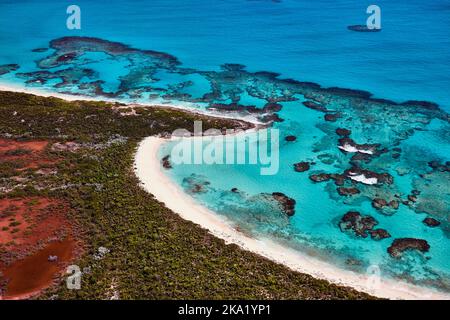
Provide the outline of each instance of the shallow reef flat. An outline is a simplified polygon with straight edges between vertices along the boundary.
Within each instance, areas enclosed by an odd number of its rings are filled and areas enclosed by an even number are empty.
[[[148,100],[157,96],[170,101],[198,103],[210,108],[226,111],[237,111],[241,113],[255,113],[263,120],[282,121],[274,115],[281,109],[280,102],[297,101],[296,95],[302,95],[308,99],[304,106],[315,108],[324,113],[324,117],[331,121],[335,121],[339,118],[341,109],[352,108],[356,110],[367,107],[378,109],[373,111],[374,115],[383,108],[388,108],[380,117],[389,115],[389,106],[396,106],[396,110],[390,112],[424,113],[449,120],[448,115],[440,111],[436,104],[422,101],[410,101],[400,104],[391,101],[371,98],[371,93],[363,91],[339,88],[322,88],[319,84],[288,79],[280,79],[277,73],[264,71],[252,73],[245,70],[245,66],[237,64],[224,64],[221,71],[207,71],[184,68],[176,57],[162,52],[132,48],[124,44],[96,38],[82,37],[64,37],[50,41],[49,47],[52,53],[36,62],[39,71],[19,72],[15,75],[29,84],[46,85],[60,92],[67,90],[72,94],[78,94],[129,99],[137,99],[144,98]],[[125,69],[124,75],[112,80],[120,82],[114,91],[106,91],[104,87],[108,80],[107,77],[101,78],[99,72],[95,70],[96,64],[104,61],[114,63]],[[200,89],[195,82],[203,82]],[[14,65],[13,72],[20,66]],[[10,69],[7,65],[1,69]],[[196,95],[190,93],[192,88]],[[199,89],[204,91],[199,95]]]

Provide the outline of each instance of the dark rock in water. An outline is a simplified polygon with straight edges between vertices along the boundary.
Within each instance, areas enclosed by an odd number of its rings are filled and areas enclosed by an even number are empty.
[[[285,139],[286,141],[291,142],[292,142],[297,140],[296,136],[290,135],[288,136],[286,136]]]
[[[367,179],[377,178],[377,184],[391,184],[394,182],[394,178],[388,173],[378,173],[368,170],[353,166],[352,168],[345,171],[344,174],[347,177],[351,179],[351,177],[362,175]]]
[[[374,207],[376,209],[381,209],[388,205],[388,202],[386,200],[379,198],[374,198],[372,202],[372,207]]]
[[[310,163],[308,162],[300,162],[295,164],[294,165],[294,170],[297,172],[304,172],[309,170],[310,168]]]
[[[415,106],[419,106],[424,109],[431,110],[437,110],[439,109],[439,105],[435,103],[426,101],[422,101],[410,100],[400,104],[400,105]]]
[[[430,227],[436,227],[440,225],[441,223],[437,220],[433,218],[429,217],[428,217],[423,220],[423,222],[424,224]]]
[[[392,208],[396,210],[399,208],[399,202],[397,200],[393,200],[389,202],[389,206]]]
[[[360,193],[360,190],[356,188],[352,187],[348,188],[344,187],[341,187],[337,188],[339,195],[344,196],[348,196],[355,195]]]
[[[387,230],[383,229],[375,229],[377,230],[373,230],[369,231],[369,235],[370,234],[372,239],[378,241],[383,239],[390,238],[391,236],[390,234]]]
[[[246,112],[252,114],[259,114],[263,113],[263,111],[259,109],[258,109],[254,106],[242,105],[235,102],[227,104],[219,103],[212,103],[209,107],[216,110],[225,111],[229,111]]]
[[[380,240],[391,237],[388,231],[384,229],[373,229],[379,223],[373,217],[369,216],[363,216],[358,212],[354,211],[350,211],[345,214],[342,218],[339,226],[340,226],[341,231],[345,232],[348,231],[352,231],[357,237],[367,238],[369,234],[373,240]]]
[[[417,197],[413,195],[408,195],[408,200],[411,202],[415,203],[417,201]]]
[[[350,266],[362,266],[363,264],[363,262],[359,260],[351,258],[347,258],[349,259],[346,259],[345,263]]]
[[[272,193],[273,198],[279,203],[284,213],[289,216],[293,216],[295,213],[295,208],[296,202],[294,199],[290,198],[284,194],[279,192],[276,192]]]
[[[59,63],[65,63],[73,60],[77,57],[77,53],[75,52],[71,52],[59,56],[56,61]]]
[[[226,63],[222,65],[221,64],[221,69],[228,71],[241,71],[245,69],[246,67],[245,65],[234,63]]]
[[[368,25],[352,25],[347,27],[348,30],[359,32],[380,32],[381,30],[381,28],[376,28],[370,29],[366,26]]]
[[[302,86],[306,88],[315,90],[320,89],[321,89],[321,86],[319,84],[312,82],[299,81],[291,79],[285,79],[282,81],[287,81],[287,83],[296,84]]]
[[[330,87],[325,89],[323,89],[330,93],[334,94],[343,95],[341,96],[355,97],[369,99],[372,95],[370,92],[362,90],[358,90],[345,88],[335,87]]]
[[[282,110],[282,105],[278,103],[268,103],[264,106],[263,111],[264,112],[269,112],[273,113],[274,112],[278,112]]]
[[[7,64],[5,65],[0,65],[0,75],[3,75],[17,70],[21,67],[17,64]]]
[[[272,80],[280,76],[280,74],[275,72],[263,71],[259,71],[254,73],[256,74],[256,75],[264,77]]]
[[[317,103],[310,101],[304,101],[302,104],[307,107],[314,110],[326,113],[328,110],[327,108]]]
[[[446,162],[445,164],[441,164],[441,163],[435,160],[428,163],[428,165],[432,168],[436,170],[442,172],[446,172],[444,171],[450,172],[450,162]]]
[[[329,181],[331,179],[330,175],[325,173],[320,173],[322,174],[316,174],[312,175],[308,178],[311,178],[309,179],[315,182],[322,182]]]
[[[172,169],[172,166],[170,162],[170,156],[168,155],[164,157],[163,157],[161,161],[162,162],[162,166],[166,169]]]
[[[405,251],[410,250],[415,250],[419,251],[423,253],[428,252],[430,248],[430,246],[426,240],[411,238],[398,238],[400,239],[395,239],[391,245],[386,251],[394,258],[400,258]]]
[[[372,207],[378,210],[382,210],[387,207],[392,209],[397,210],[399,207],[399,203],[397,200],[393,200],[389,202],[384,199],[380,198],[374,198],[372,201]]]
[[[192,193],[202,193],[206,192],[204,188],[205,187],[199,184],[192,184],[190,191]]]
[[[333,179],[335,183],[335,185],[339,186],[343,186],[345,183],[345,176],[338,174],[332,174],[330,175],[331,179]]]
[[[343,128],[337,128],[336,131],[336,133],[340,136],[346,137],[350,135],[351,135],[351,130],[350,130]]]
[[[325,182],[330,180],[330,179],[334,180],[336,185],[340,186],[344,185],[346,176],[338,174],[332,174],[322,173],[320,174],[314,174],[309,177],[310,179],[311,180],[315,182]]]
[[[361,161],[365,161],[363,162],[369,163],[372,159],[372,155],[366,153],[362,153],[358,152],[354,154],[351,159],[352,162]]]
[[[33,49],[32,52],[36,53],[40,53],[48,51],[48,48],[35,48],[37,49]]]
[[[206,179],[202,176],[196,175],[194,174],[190,176],[183,179],[183,185],[186,191],[191,194],[205,193],[208,192],[208,187],[210,186],[210,182],[205,180]]]
[[[272,114],[264,115],[258,118],[261,122],[267,123],[276,122],[282,122],[285,120],[281,118],[280,118],[278,114],[274,113]]]
[[[332,122],[336,122],[339,117],[340,119],[340,115],[336,114],[331,114],[329,113],[324,116],[325,121]]]
[[[434,160],[429,162],[428,163],[429,167],[434,168],[432,169],[437,169],[441,166],[440,165],[439,161]]]
[[[240,192],[239,191],[238,188],[233,188],[232,187],[231,192],[236,193]]]
[[[380,144],[359,144],[357,143],[352,139],[348,137],[345,137],[338,140],[340,149],[344,152],[349,152],[345,150],[346,148],[351,147],[357,150],[356,152],[363,153],[369,155],[369,156],[373,155],[377,155],[380,153],[376,150],[380,147]]]

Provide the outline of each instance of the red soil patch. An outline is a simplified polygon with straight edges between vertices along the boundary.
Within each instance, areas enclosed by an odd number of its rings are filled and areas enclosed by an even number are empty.
[[[60,200],[40,197],[30,197],[21,199],[0,199],[0,250],[0,273],[0,283],[3,287],[4,298],[13,299],[27,298],[50,286],[56,276],[62,272],[65,265],[74,259],[81,245],[74,240],[74,227],[66,217],[69,207],[66,203]],[[57,262],[49,262],[47,258],[51,255],[59,257]]]
[[[49,142],[45,141],[17,141],[6,139],[0,139],[0,154],[3,154],[8,152],[9,151],[13,151],[18,149],[22,149],[29,150],[33,152],[41,152],[45,149]]]
[[[69,209],[67,205],[60,200],[44,198],[32,197],[33,198],[13,199],[6,198],[0,200],[0,245],[4,245],[8,250],[13,251],[17,254],[19,249],[27,250],[43,241],[57,238],[69,230],[65,227],[68,223],[65,214]]]
[[[20,141],[4,139],[0,139],[0,162],[13,162],[18,165],[18,170],[34,169],[38,168],[43,165],[51,165],[57,163],[57,160],[46,159],[43,154],[45,150],[49,143],[48,141]]]

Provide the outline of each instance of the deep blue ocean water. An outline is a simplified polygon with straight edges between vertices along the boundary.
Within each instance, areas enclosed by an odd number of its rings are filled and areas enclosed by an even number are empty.
[[[382,31],[377,33],[360,33],[347,30],[348,25],[365,24],[368,1],[317,1],[283,0],[279,2],[259,0],[193,0],[111,1],[76,1],[81,8],[82,30],[66,29],[66,1],[0,1],[0,65],[18,63],[20,70],[0,76],[0,82],[24,85],[24,81],[37,78],[17,74],[40,70],[35,63],[55,52],[30,52],[37,48],[47,48],[51,40],[66,36],[87,36],[122,43],[141,50],[155,50],[173,55],[182,63],[182,67],[197,70],[189,74],[174,73],[167,70],[159,70],[151,77],[131,77],[130,81],[154,84],[162,89],[188,81],[193,83],[177,91],[198,98],[211,90],[211,84],[200,71],[219,71],[223,63],[243,64],[249,72],[268,71],[280,73],[280,77],[314,82],[326,87],[339,87],[369,91],[377,97],[395,101],[420,100],[436,102],[443,109],[450,113],[450,1],[396,0],[375,2],[382,10]],[[318,163],[311,170],[340,173],[349,166],[339,150],[330,151],[330,132],[334,131],[315,110],[299,107],[305,96],[298,95],[295,102],[282,102],[283,109],[278,113],[285,121],[275,125],[283,136],[290,134],[298,137],[297,143],[281,143],[280,172],[274,176],[260,176],[258,166],[181,165],[175,167],[169,175],[182,186],[185,178],[194,174],[209,182],[209,192],[194,195],[202,203],[230,219],[249,232],[274,238],[300,250],[313,251],[315,255],[331,258],[342,267],[364,272],[369,265],[380,265],[383,275],[399,277],[414,282],[449,289],[450,259],[447,227],[429,228],[421,222],[428,214],[438,218],[443,224],[450,222],[449,176],[444,172],[431,172],[426,162],[434,160],[444,163],[450,160],[449,124],[437,119],[398,144],[403,153],[399,161],[378,160],[370,164],[371,168],[387,171],[395,178],[395,190],[403,200],[414,189],[420,188],[419,203],[412,207],[403,205],[391,216],[378,213],[367,198],[350,201],[337,195],[333,184],[315,184],[308,179],[309,173],[297,173],[292,171],[292,163],[306,160]],[[111,57],[103,52],[86,52],[84,66],[97,71],[91,80],[103,80],[103,92],[115,92],[129,71],[130,61],[125,57]],[[358,238],[341,231],[338,220],[351,209],[374,217],[379,223],[377,227],[387,229],[392,237],[379,241]],[[394,239],[407,237],[426,239],[432,249],[425,255],[410,254],[399,262],[385,252]],[[258,194],[282,192],[297,200],[297,213],[291,218],[272,214],[260,200]],[[396,125],[386,121],[386,128],[379,124],[365,131],[354,122],[352,138],[361,143],[389,143],[391,132],[398,133]],[[65,92],[82,92],[75,82],[54,88],[60,78],[27,85]],[[239,103],[261,107],[267,102],[242,92]],[[127,95],[114,98],[127,101],[149,102],[148,95]],[[70,72],[70,80],[87,81],[88,76]],[[245,197],[229,192],[233,187],[245,192]],[[405,119],[393,112],[392,118],[398,118],[399,127]],[[63,70],[68,65],[60,65],[45,70]],[[335,157],[339,161],[327,162],[323,157]],[[367,104],[366,115],[372,114],[371,104]],[[147,63],[139,57],[132,63]],[[160,100],[165,91],[152,97]],[[169,146],[161,151],[162,156],[167,153]],[[421,174],[428,174],[427,179],[420,179]],[[176,103],[178,99],[171,97],[169,102]],[[368,188],[363,194],[372,194]]]
[[[268,0],[229,0],[223,1],[201,0],[180,1],[172,0],[154,0],[150,1],[113,1],[106,4],[102,1],[77,1],[82,13],[82,30],[66,30],[66,1],[0,1],[1,10],[0,29],[0,63],[32,63],[29,50],[47,45],[49,40],[63,36],[92,36],[125,43],[138,48],[152,49],[170,53],[177,57],[188,67],[207,70],[217,69],[222,63],[240,63],[248,66],[250,71],[268,70],[280,73],[284,76],[319,83],[325,86],[342,86],[370,91],[379,97],[393,99],[397,101],[413,99],[436,101],[449,109],[450,67],[450,4],[447,0],[377,1],[382,10],[382,33],[371,34],[350,32],[345,28],[349,25],[365,23],[367,16],[365,12],[371,1],[338,1],[328,0],[314,1],[284,0],[279,3]]]

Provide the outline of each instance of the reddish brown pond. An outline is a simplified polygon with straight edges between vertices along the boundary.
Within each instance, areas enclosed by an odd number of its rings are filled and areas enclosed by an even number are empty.
[[[46,288],[52,283],[56,276],[60,273],[62,268],[70,262],[74,254],[76,243],[69,238],[65,240],[49,243],[44,249],[40,250],[24,259],[15,262],[7,268],[3,270],[3,276],[7,283],[4,299],[26,299]],[[58,256],[57,262],[49,262],[49,256]]]

